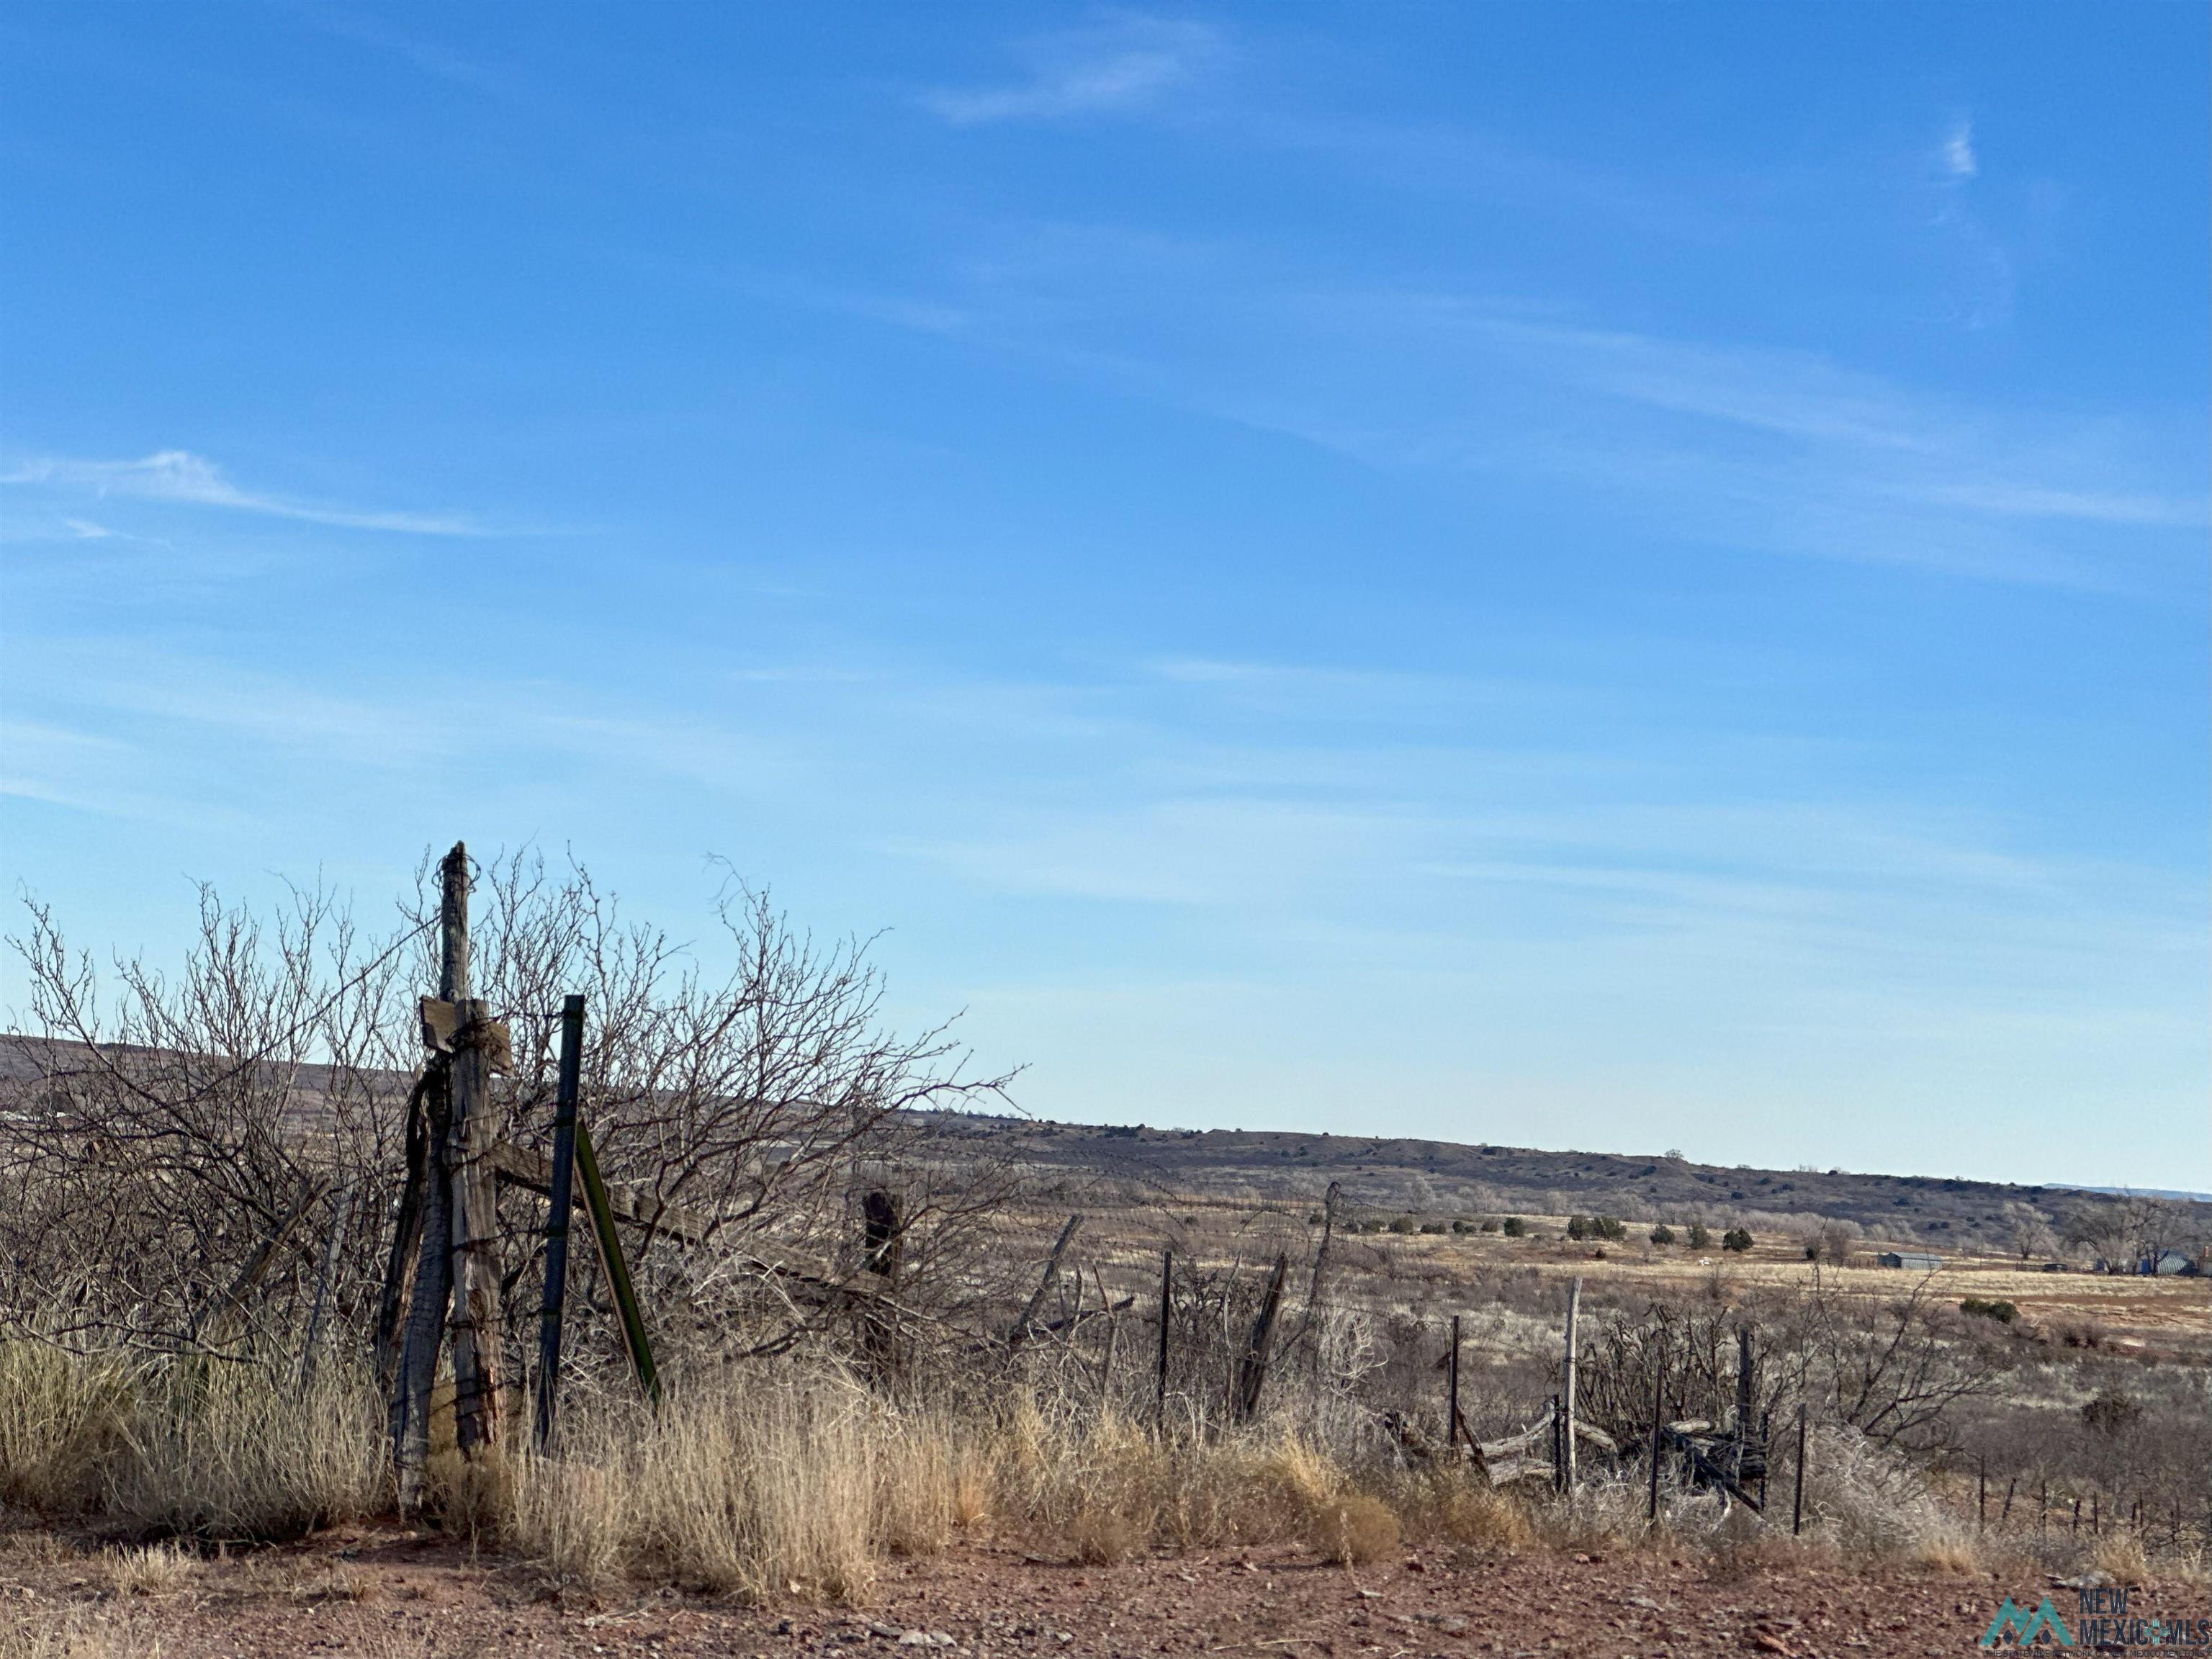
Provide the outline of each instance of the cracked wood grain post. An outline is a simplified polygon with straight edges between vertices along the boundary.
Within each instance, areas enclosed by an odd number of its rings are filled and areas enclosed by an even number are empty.
[[[457,842],[441,866],[441,1000],[452,1004],[457,1018],[451,1063],[452,1122],[447,1137],[453,1291],[449,1317],[453,1376],[456,1442],[465,1456],[499,1441],[501,1315],[494,1171],[488,1155],[496,1137],[489,1079],[503,1034],[490,1020],[489,1004],[471,995],[468,907],[469,864],[464,844]]]
[[[1571,1280],[1565,1313],[1560,1413],[1562,1445],[1560,1472],[1561,1485],[1564,1490],[1572,1490],[1577,1480],[1577,1451],[1574,1429],[1577,1373],[1577,1319],[1583,1280],[1578,1274]]]

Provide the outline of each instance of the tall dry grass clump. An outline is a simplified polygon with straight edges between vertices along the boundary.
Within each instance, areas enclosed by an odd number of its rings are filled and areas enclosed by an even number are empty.
[[[288,1364],[69,1352],[21,1340],[0,1343],[0,1488],[10,1503],[39,1514],[88,1521],[106,1529],[142,1538],[186,1535],[233,1539],[285,1538],[378,1508],[385,1492],[384,1442],[375,1389],[362,1371],[328,1367],[303,1389]]]
[[[884,1554],[927,1553],[941,1547],[962,1516],[963,1448],[941,1419],[897,1410],[832,1370],[783,1374],[676,1391],[663,1411],[607,1407],[565,1425],[554,1455],[514,1456],[499,1479],[501,1541],[559,1573],[592,1583],[625,1574],[659,1576],[760,1601],[791,1595],[847,1600],[865,1596]]]
[[[1153,1547],[1182,1548],[1291,1541],[1304,1542],[1334,1559],[1364,1562],[1395,1547],[1400,1532],[1396,1516],[1382,1499],[1363,1489],[1328,1452],[1292,1430],[1267,1426],[1227,1431],[1212,1439],[1159,1438],[1111,1411],[1085,1413],[1051,1411],[1030,1396],[1018,1396],[983,1435],[975,1453],[990,1470],[997,1513],[1009,1521],[1050,1527],[1063,1532],[1081,1559],[1103,1562]]]
[[[146,1368],[120,1355],[79,1357],[33,1340],[0,1340],[0,1504],[49,1515],[81,1515],[100,1502],[105,1474],[125,1446],[125,1428]]]

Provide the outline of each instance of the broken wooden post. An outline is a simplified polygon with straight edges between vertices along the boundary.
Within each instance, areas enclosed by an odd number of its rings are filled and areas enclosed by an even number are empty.
[[[550,1443],[554,1426],[560,1364],[573,1194],[573,1180],[585,1003],[580,994],[563,998],[552,1153],[551,1189],[545,1231],[545,1273],[543,1295],[534,1437],[541,1450]]]
[[[1287,1252],[1279,1252],[1238,1366],[1234,1403],[1237,1419],[1248,1422],[1255,1415],[1267,1374],[1273,1336],[1288,1271]]]
[[[1561,1490],[1571,1490],[1577,1480],[1577,1457],[1574,1431],[1577,1362],[1577,1318],[1583,1279],[1578,1275],[1571,1279],[1565,1318],[1561,1402],[1562,1428]]]
[[[1046,1297],[1056,1280],[1063,1255],[1084,1223],[1085,1217],[1079,1212],[1070,1215],[1049,1254],[1040,1279],[1008,1336],[1009,1349],[1018,1347],[1027,1338]]]
[[[1807,1425],[1807,1407],[1801,1402],[1798,1418],[1793,1502],[1793,1535],[1801,1534],[1806,1468]]]
[[[1448,1406],[1447,1448],[1455,1448],[1459,1440],[1460,1417],[1459,1394],[1462,1343],[1461,1334],[1462,1318],[1455,1314],[1450,1319],[1450,1343],[1448,1367],[1447,1402]]]
[[[1172,1249],[1164,1250],[1158,1318],[1155,1421],[1157,1431],[1164,1435],[1170,1359],[1170,1344],[1172,1299]]]

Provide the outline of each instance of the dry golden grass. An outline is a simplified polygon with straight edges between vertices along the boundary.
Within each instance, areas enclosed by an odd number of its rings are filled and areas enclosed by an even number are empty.
[[[271,1365],[188,1360],[159,1363],[106,1355],[79,1356],[21,1340],[0,1342],[0,1498],[35,1513],[95,1518],[108,1529],[146,1539],[191,1534],[232,1538],[292,1537],[334,1518],[361,1514],[378,1502],[384,1483],[381,1412],[366,1376],[331,1368],[303,1395]]]
[[[452,1524],[496,1540],[562,1576],[591,1583],[643,1572],[758,1601],[792,1596],[851,1600],[865,1597],[884,1553],[922,1553],[943,1546],[963,1504],[961,1451],[942,1425],[893,1411],[841,1376],[789,1375],[778,1385],[676,1393],[659,1413],[619,1410],[565,1425],[556,1456],[518,1455],[504,1465],[445,1466],[437,1488]]]
[[[2140,1585],[2150,1574],[2151,1570],[2142,1539],[2132,1533],[2108,1534],[2097,1541],[2090,1555],[2091,1565],[2124,1585]]]
[[[100,1559],[102,1571],[111,1589],[118,1597],[174,1595],[191,1588],[203,1565],[199,1558],[171,1541],[145,1546],[105,1550]]]
[[[70,1606],[16,1610],[0,1620],[0,1659],[159,1659],[163,1649],[158,1638],[138,1613],[127,1610]]]
[[[1976,1537],[1961,1528],[1943,1528],[1930,1531],[1913,1540],[1908,1554],[1917,1564],[1940,1571],[1965,1575],[1982,1572],[1985,1566],[1984,1553]]]

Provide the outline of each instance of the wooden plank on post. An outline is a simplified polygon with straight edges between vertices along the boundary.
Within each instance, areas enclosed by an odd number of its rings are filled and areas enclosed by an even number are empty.
[[[421,1241],[426,1193],[434,1164],[426,1109],[428,1091],[443,1086],[443,1060],[434,1057],[411,1088],[404,1115],[404,1153],[407,1171],[398,1207],[380,1303],[373,1352],[381,1394],[391,1398],[398,1378],[409,1304],[408,1298]]]
[[[535,1404],[534,1438],[541,1450],[550,1443],[554,1426],[559,1376],[573,1192],[573,1180],[585,1003],[580,994],[564,997],[560,1041],[549,1211],[545,1230],[545,1277],[542,1300],[538,1386]]]
[[[392,1395],[390,1423],[398,1503],[403,1512],[411,1511],[420,1504],[422,1473],[427,1463],[430,1398],[451,1297],[450,1218],[444,1146],[451,1121],[446,1068],[438,1067],[434,1085],[425,1092],[426,1170],[416,1259]]]
[[[616,1306],[626,1349],[641,1389],[656,1407],[660,1403],[661,1390],[646,1327],[616,1230],[615,1219],[587,1127],[580,1119],[576,1125],[575,1160],[604,1273]]]

